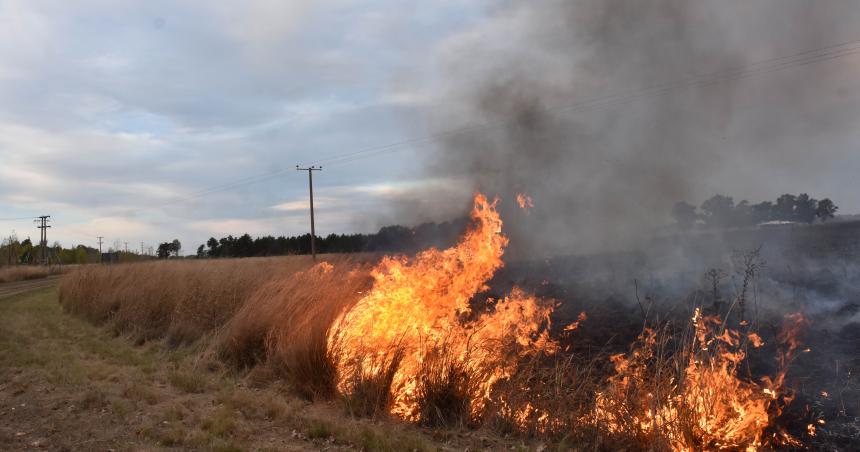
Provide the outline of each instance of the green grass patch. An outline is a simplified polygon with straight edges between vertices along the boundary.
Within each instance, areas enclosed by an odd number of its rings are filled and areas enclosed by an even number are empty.
[[[171,385],[187,393],[203,393],[209,388],[205,377],[197,373],[180,371],[176,370],[168,373],[168,380]]]

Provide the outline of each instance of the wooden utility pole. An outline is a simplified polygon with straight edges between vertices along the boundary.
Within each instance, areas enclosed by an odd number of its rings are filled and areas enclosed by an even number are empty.
[[[97,239],[98,239],[99,247],[99,263],[103,263],[102,246],[104,236],[98,236]]]
[[[50,228],[51,226],[47,224],[50,220],[51,215],[43,215],[45,216],[40,216],[35,219],[34,222],[39,222],[39,226],[36,227],[40,229],[40,243],[41,265],[48,265],[47,240],[47,228]]]
[[[307,171],[309,179],[309,189],[310,211],[310,219],[311,231],[310,242],[312,258],[316,260],[315,235],[314,213],[313,196],[313,192],[312,175],[313,171],[321,171],[322,167],[311,166],[306,168],[300,168],[298,164],[295,168],[299,171]]]
[[[9,235],[8,249],[9,247],[8,254],[8,260],[9,266],[13,264],[12,252],[13,254],[13,244],[14,244],[13,240],[13,236]],[[17,255],[15,259],[14,258],[14,263],[18,264],[17,263]]]

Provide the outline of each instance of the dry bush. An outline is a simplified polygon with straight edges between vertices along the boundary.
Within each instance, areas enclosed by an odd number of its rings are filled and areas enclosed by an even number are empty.
[[[404,350],[398,346],[392,348],[374,359],[365,360],[352,367],[353,371],[347,382],[349,390],[341,395],[349,415],[364,417],[374,417],[388,414],[392,406],[392,395],[391,391],[394,378],[403,357]]]
[[[37,279],[44,278],[52,274],[60,273],[58,268],[39,266],[10,266],[6,267],[0,268],[0,283],[12,282]]]
[[[591,415],[594,399],[594,395],[602,385],[606,374],[606,357],[602,355],[587,357],[568,354],[552,356],[537,356],[520,365],[516,373],[496,386],[484,414],[483,422],[501,434],[517,434],[533,437],[574,440],[579,444],[594,442],[595,432],[582,419]]]
[[[417,388],[418,414],[418,423],[427,426],[462,427],[470,424],[472,420],[471,410],[473,395],[476,391],[473,374],[470,370],[468,363],[468,358],[457,358],[444,344],[426,356],[419,371],[419,383]]]

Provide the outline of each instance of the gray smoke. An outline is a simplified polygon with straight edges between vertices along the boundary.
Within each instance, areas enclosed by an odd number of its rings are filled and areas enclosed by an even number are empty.
[[[782,193],[807,191],[814,195],[853,203],[836,192],[842,172],[820,162],[851,159],[858,106],[844,100],[860,74],[857,56],[811,64],[794,64],[782,70],[740,78],[721,76],[713,83],[680,86],[679,80],[707,80],[706,74],[722,73],[780,57],[859,38],[860,4],[855,0],[587,0],[534,0],[526,2],[498,2],[487,21],[451,40],[441,53],[442,76],[447,82],[446,94],[434,111],[437,129],[452,130],[476,123],[482,130],[466,129],[446,136],[430,159],[430,176],[452,178],[464,183],[457,206],[464,205],[474,189],[502,197],[507,230],[515,255],[528,250],[531,256],[569,252],[589,252],[637,245],[669,221],[670,206],[681,199],[697,204],[716,192],[760,202]],[[526,216],[513,201],[518,191],[534,197],[535,208]],[[648,89],[667,85],[676,86],[666,92]]]

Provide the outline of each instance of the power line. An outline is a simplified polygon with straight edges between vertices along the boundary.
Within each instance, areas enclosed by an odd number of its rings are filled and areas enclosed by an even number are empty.
[[[783,56],[757,61],[741,67],[692,76],[655,86],[591,98],[565,105],[549,106],[545,111],[569,113],[589,110],[610,108],[632,102],[642,98],[664,95],[681,88],[703,88],[718,83],[738,80],[787,69],[854,55],[860,53],[860,39]],[[375,155],[403,151],[407,146],[427,144],[451,136],[468,133],[475,133],[505,128],[511,125],[512,121],[498,121],[493,123],[472,124],[378,146],[373,146],[342,154],[328,156],[315,162],[316,167],[324,163],[329,166],[340,164]],[[287,173],[291,169],[281,169],[251,176],[193,192],[189,195],[162,203],[162,205],[173,205],[235,188],[268,180]]]
[[[0,221],[13,221],[28,220],[36,218],[40,218],[37,216],[28,216],[28,217],[8,218],[0,218]]]

